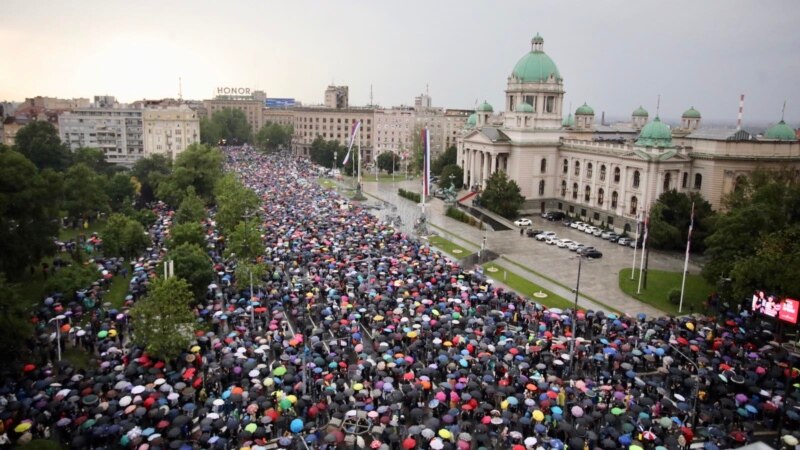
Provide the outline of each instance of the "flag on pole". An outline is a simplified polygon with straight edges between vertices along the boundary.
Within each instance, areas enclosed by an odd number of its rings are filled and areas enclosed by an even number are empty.
[[[423,198],[429,196],[430,184],[430,140],[429,131],[426,126],[422,131],[421,135],[423,156],[423,172],[422,176],[423,182],[423,193],[422,191]]]
[[[348,163],[351,153],[352,148],[355,141],[355,137],[359,130],[361,125],[361,121],[355,121],[351,128],[351,132],[349,141],[348,146],[348,150],[346,155],[342,164],[345,165]]]

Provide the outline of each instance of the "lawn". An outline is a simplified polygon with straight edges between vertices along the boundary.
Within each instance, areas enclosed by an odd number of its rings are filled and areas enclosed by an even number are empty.
[[[666,312],[674,314],[678,314],[678,305],[670,302],[668,296],[670,290],[674,288],[680,289],[682,278],[681,272],[670,272],[658,270],[647,270],[647,287],[642,289],[641,294],[637,294],[638,286],[638,271],[631,281],[631,269],[624,269],[619,272],[619,285],[623,292],[634,298],[649,304]],[[689,274],[686,279],[683,309],[682,314],[690,314],[694,312],[703,312],[707,298],[716,289],[699,275]]]
[[[317,178],[317,182],[324,188],[329,189],[336,189],[337,186],[335,182],[329,179],[325,178]]]
[[[105,226],[106,222],[105,220],[96,220],[90,224],[88,228],[84,229],[82,226],[78,228],[61,228],[59,232],[59,240],[65,242],[71,239],[76,239],[79,234],[82,233],[87,237],[89,237],[94,233],[98,233],[102,232]]]
[[[443,238],[439,236],[434,236],[429,237],[430,244],[438,249],[443,251],[458,259],[461,259],[473,253],[473,252],[453,242]]]
[[[530,298],[534,301],[549,307],[554,307],[562,309],[573,308],[574,302],[563,298],[544,288],[501,266],[494,263],[488,263],[483,265],[484,273],[490,277],[508,286],[522,296]],[[546,298],[537,298],[532,295],[537,292],[542,292],[548,295]],[[497,269],[494,273],[491,269]]]
[[[93,356],[86,350],[72,347],[68,347],[65,349],[62,348],[62,359],[69,361],[75,369],[88,369],[92,361]]]
[[[105,301],[111,303],[113,308],[118,309],[122,307],[128,292],[128,289],[132,275],[129,274],[127,277],[123,278],[122,276],[118,275],[114,277],[107,293],[106,292]]]
[[[378,182],[384,183],[388,182],[388,183],[405,181],[405,173],[401,172],[395,172],[394,176],[390,174],[382,173],[378,175]],[[366,183],[369,182],[376,182],[376,178],[374,173],[368,173],[362,170],[362,182]],[[355,182],[353,177],[343,176],[345,184],[352,184]],[[416,176],[409,175],[409,181],[418,178]]]

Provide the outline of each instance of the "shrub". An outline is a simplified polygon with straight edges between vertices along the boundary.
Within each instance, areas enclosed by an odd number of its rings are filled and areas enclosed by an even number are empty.
[[[407,191],[403,189],[398,189],[398,193],[400,196],[420,204],[421,200],[421,195],[418,193]]]
[[[681,292],[680,289],[674,288],[672,288],[668,293],[668,298],[670,302],[671,303],[677,305],[680,303]]]
[[[473,217],[457,208],[453,206],[447,207],[446,214],[447,216],[467,224],[478,227],[479,225],[478,221]]]

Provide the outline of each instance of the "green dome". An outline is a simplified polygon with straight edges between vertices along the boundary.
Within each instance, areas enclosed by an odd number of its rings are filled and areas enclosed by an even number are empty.
[[[669,126],[660,121],[658,116],[654,120],[643,127],[639,136],[636,142],[636,145],[651,147],[672,147],[672,134]]]
[[[594,115],[594,110],[589,106],[585,103],[577,109],[575,113],[575,115]]]
[[[466,124],[468,128],[474,128],[477,124],[477,120],[478,118],[476,113],[474,113],[469,116]]]
[[[635,110],[632,114],[635,117],[648,117],[649,115],[647,111],[641,106]]]
[[[567,127],[571,127],[575,125],[574,117],[570,114],[564,118],[562,122],[562,126]]]
[[[797,140],[796,132],[791,127],[786,124],[784,120],[781,120],[779,123],[771,127],[766,131],[764,136],[766,139],[770,139],[786,141],[792,141]]]
[[[530,104],[526,103],[520,103],[516,106],[516,110],[517,112],[528,113],[533,113],[534,111],[533,107]]]
[[[532,39],[532,50],[521,58],[515,66],[512,72],[512,76],[521,82],[526,83],[537,83],[547,81],[551,75],[557,80],[563,80],[553,60],[546,54],[542,51],[543,39],[538,35]]]
[[[485,101],[478,106],[476,111],[483,112],[493,112],[493,107],[484,100]]]
[[[691,107],[691,108],[687,110],[683,113],[682,118],[698,119],[702,118],[700,112],[695,109],[693,108],[695,107]]]

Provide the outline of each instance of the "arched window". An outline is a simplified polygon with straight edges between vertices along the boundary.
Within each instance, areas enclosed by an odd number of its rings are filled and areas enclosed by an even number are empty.
[[[578,192],[578,184],[576,183],[573,184],[572,192],[572,196],[573,200],[577,200]]]
[[[575,176],[579,176],[580,174],[580,163],[579,161],[575,161],[574,168],[574,174]]]
[[[584,201],[588,203],[590,200],[591,188],[588,184],[585,188],[584,197]]]
[[[539,185],[539,195],[542,196],[544,195],[545,187],[545,182],[544,180],[540,180]]]
[[[567,174],[568,172],[568,161],[569,160],[565,159],[563,161],[563,174]]]
[[[614,170],[614,183],[619,183],[620,181],[620,176],[621,172],[619,167],[616,167]]]
[[[543,157],[540,163],[540,171],[541,173],[545,173],[547,170],[547,160],[544,158]]]
[[[638,200],[636,196],[632,196],[631,198],[630,209],[630,214],[632,215],[636,215],[637,211],[638,204]]]
[[[564,197],[565,197],[566,193],[567,185],[566,181],[562,180],[561,185],[561,196]]]
[[[700,174],[696,174],[695,176],[694,185],[694,189],[701,189],[702,185],[702,175]]]
[[[603,188],[599,188],[598,190],[597,199],[597,203],[598,205],[602,205],[604,201],[604,190]]]
[[[601,165],[600,168],[600,173],[599,178],[600,176],[600,182],[605,181],[606,175],[606,167],[605,165]]]
[[[611,201],[611,206],[612,208],[616,208],[618,204],[618,193],[615,191],[612,192]]]
[[[668,171],[664,176],[663,187],[663,191],[667,191],[670,189],[671,179],[671,175]]]
[[[633,174],[632,187],[634,188],[638,188],[640,184],[640,173],[637,169]]]
[[[682,179],[682,188],[687,188],[688,184],[688,172],[683,172]]]
[[[593,171],[593,167],[592,163],[588,163],[587,165],[586,174],[587,178],[591,178],[592,176]]]
[[[744,190],[747,185],[747,179],[744,175],[740,175],[736,177],[734,185],[734,192],[740,192]]]

